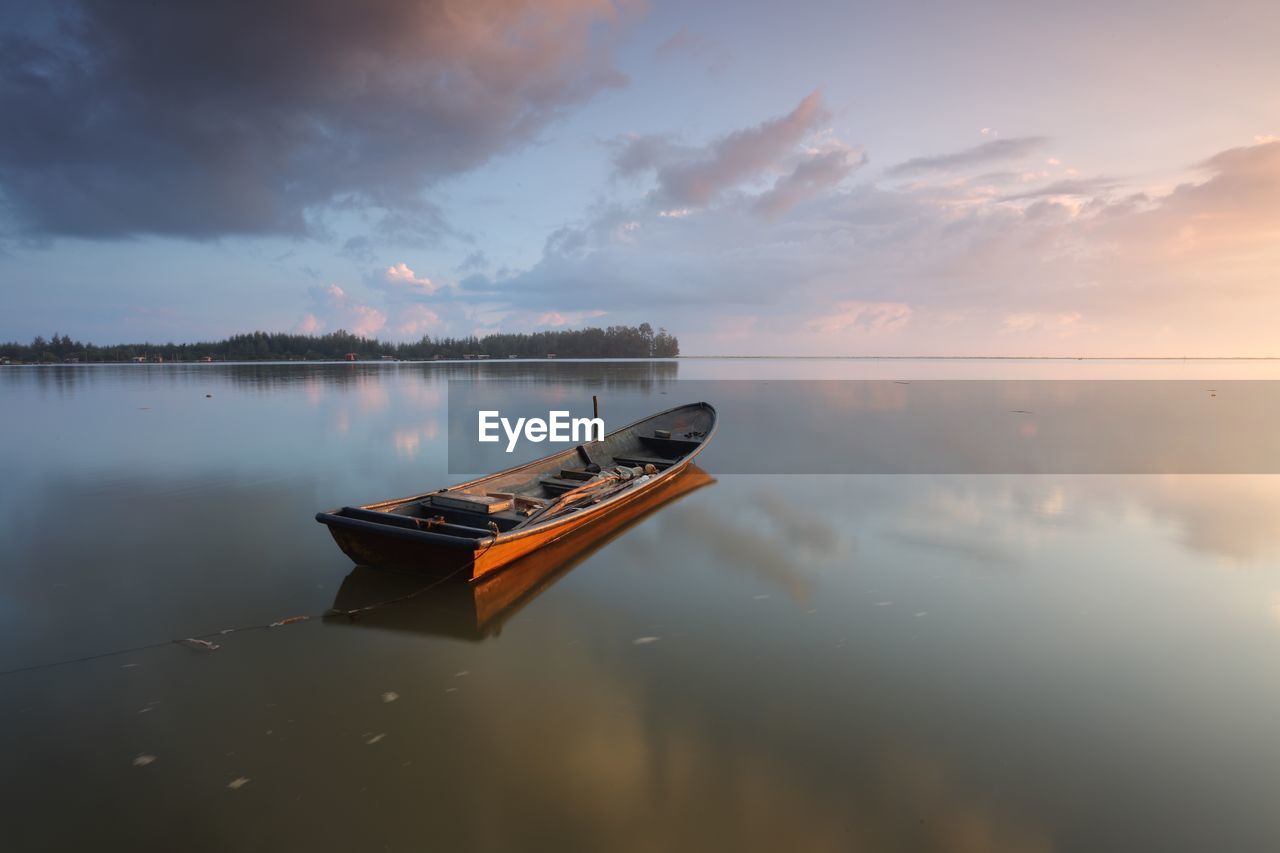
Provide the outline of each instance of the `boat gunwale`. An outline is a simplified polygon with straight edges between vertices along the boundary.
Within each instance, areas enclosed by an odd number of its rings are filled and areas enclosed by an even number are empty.
[[[613,436],[683,409],[702,408],[710,411],[711,425],[697,445],[684,455],[674,459],[669,467],[653,475],[637,489],[627,488],[589,508],[555,517],[529,526],[474,539],[449,535],[428,530],[414,530],[341,515],[343,508],[316,513],[315,520],[328,526],[377,533],[409,541],[426,542],[478,553],[537,534],[542,534],[575,521],[585,524],[599,513],[621,502],[644,493],[683,469],[708,443],[718,428],[718,414],[712,405],[704,401],[679,405],[647,416],[608,433],[601,442]],[[498,477],[514,474],[544,465],[560,456],[568,456],[577,451],[574,447],[458,484],[401,498],[381,501],[349,508],[377,511],[381,507],[397,506],[444,492],[464,489]]]

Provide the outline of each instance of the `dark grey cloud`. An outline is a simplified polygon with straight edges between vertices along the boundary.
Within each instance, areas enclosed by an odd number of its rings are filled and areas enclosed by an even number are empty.
[[[345,240],[339,252],[344,257],[357,262],[366,263],[372,262],[376,257],[374,242],[366,235],[356,235]]]
[[[461,291],[470,294],[488,294],[503,292],[489,276],[483,273],[474,273],[459,280],[458,286]]]
[[[125,0],[61,0],[38,15],[0,29],[0,190],[22,230],[33,234],[114,237],[148,233],[203,237],[231,234],[299,234],[309,231],[311,212],[331,205],[381,208],[391,216],[382,229],[428,241],[438,213],[421,198],[431,182],[475,167],[497,153],[528,140],[570,106],[625,80],[611,65],[592,29],[612,11],[593,0],[573,0],[548,6],[531,0],[222,0],[216,3],[142,3]]]
[[[992,140],[964,150],[947,154],[914,158],[898,164],[888,169],[888,174],[900,177],[965,168],[1025,158],[1043,149],[1049,142],[1048,138],[1040,136]]]
[[[477,249],[467,255],[459,265],[454,270],[459,273],[471,273],[487,269],[489,265],[489,261],[486,254],[483,250]]]

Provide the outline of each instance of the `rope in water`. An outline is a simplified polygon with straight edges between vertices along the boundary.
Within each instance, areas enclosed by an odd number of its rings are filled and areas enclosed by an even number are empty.
[[[59,660],[22,666],[0,671],[0,677],[54,668],[146,651],[168,646],[185,644],[193,648],[215,651],[222,647],[212,639],[236,633],[277,628],[323,618],[345,616],[353,620],[363,613],[407,601],[422,595],[451,580],[478,560],[496,541],[496,537],[490,537],[485,546],[477,551],[464,563],[447,574],[436,578],[424,586],[402,595],[354,608],[346,609],[331,608],[321,613],[291,616],[269,623],[253,624],[177,639],[172,639]]]

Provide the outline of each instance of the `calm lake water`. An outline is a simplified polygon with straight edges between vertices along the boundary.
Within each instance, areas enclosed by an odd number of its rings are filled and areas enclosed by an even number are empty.
[[[1278,470],[1268,382],[1280,376],[1276,362],[1079,362],[691,360],[676,362],[0,367],[0,521],[5,549],[0,571],[0,719],[4,850],[766,850],[975,851],[1280,850],[1280,475],[1202,471]],[[448,379],[519,382],[533,398],[589,412],[591,394],[602,395],[607,415],[683,404],[684,380],[875,379],[857,405],[812,395],[782,411],[724,408],[722,430],[673,499],[593,540],[515,567],[487,587],[448,584],[355,621],[318,618],[327,608],[386,599],[421,587],[420,579],[354,569],[313,516],[316,510],[404,495],[465,479],[448,471]],[[946,423],[949,413],[905,383],[932,379],[1159,379],[1161,415],[1078,436],[1079,456],[1156,473],[753,474],[747,455],[785,446],[785,422],[825,423],[822,451],[844,460],[865,452],[864,422],[886,448],[899,426],[907,452],[923,418]],[[991,423],[1017,422],[1010,441],[1046,434],[1062,421],[997,398]],[[1109,423],[1096,396],[1057,397],[1057,413],[1083,408],[1091,429]],[[962,445],[950,470],[984,472]],[[1106,457],[1122,434],[1132,449]]]

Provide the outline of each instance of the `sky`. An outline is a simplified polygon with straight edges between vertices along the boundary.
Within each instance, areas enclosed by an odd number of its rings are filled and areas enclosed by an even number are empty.
[[[645,322],[678,334],[685,355],[1280,356],[1280,5],[1273,2],[893,2],[683,3],[592,0],[266,0],[187,4],[57,0],[0,7],[0,340],[62,333],[99,343],[212,339],[243,331],[353,332],[390,340]]]

